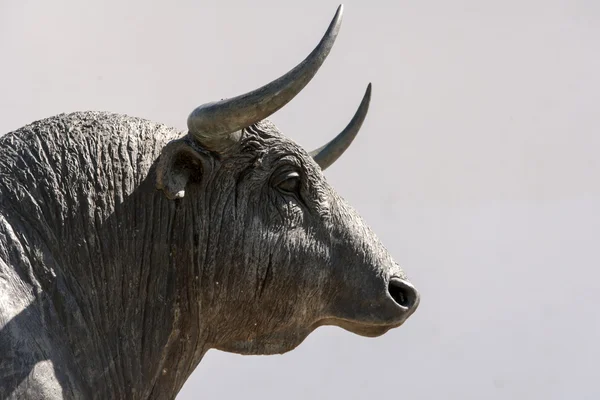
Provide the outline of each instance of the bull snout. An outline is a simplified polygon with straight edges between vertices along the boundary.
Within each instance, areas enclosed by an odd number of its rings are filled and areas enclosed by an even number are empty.
[[[394,277],[389,280],[388,287],[388,292],[391,297],[399,307],[403,308],[408,317],[415,311],[419,304],[420,298],[419,293],[413,285],[406,281],[396,277]]]

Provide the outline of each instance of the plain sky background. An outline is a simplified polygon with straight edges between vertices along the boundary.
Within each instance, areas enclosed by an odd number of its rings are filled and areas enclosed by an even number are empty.
[[[338,328],[319,328],[297,349],[282,356],[246,357],[210,350],[177,399],[462,399],[600,399],[600,4],[597,0],[546,1],[369,1],[347,0],[339,38],[320,72],[296,99],[271,118],[284,132],[309,149],[322,145],[344,127],[354,113],[369,80],[374,84],[370,113],[351,149],[326,174],[330,182],[367,220],[421,292],[422,300],[418,312],[401,328],[375,339],[360,338]],[[188,113],[199,104],[247,92],[281,75],[301,61],[317,44],[335,12],[338,1],[240,1],[82,1],[0,0],[0,135],[54,114],[79,110],[106,110],[142,117],[184,129]]]

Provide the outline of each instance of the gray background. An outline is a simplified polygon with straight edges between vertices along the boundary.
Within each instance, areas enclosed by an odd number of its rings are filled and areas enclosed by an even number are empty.
[[[295,100],[271,119],[285,132],[307,148],[318,147],[344,127],[356,109],[367,83],[373,81],[373,100],[367,121],[351,149],[326,173],[332,185],[360,211],[422,292],[421,307],[405,326],[375,340],[358,337],[337,328],[319,328],[296,350],[283,356],[244,357],[211,350],[186,385],[178,398],[324,399],[600,399],[600,319],[598,313],[600,281],[600,110],[600,3],[596,1],[347,1],[339,39],[319,74]],[[82,110],[107,110],[148,118],[184,129],[187,114],[198,104],[243,93],[281,75],[306,56],[320,39],[339,3],[328,1],[85,1],[0,0],[0,134],[53,114]]]

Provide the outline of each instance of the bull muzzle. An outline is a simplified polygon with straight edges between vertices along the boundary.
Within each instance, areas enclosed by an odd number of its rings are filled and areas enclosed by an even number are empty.
[[[419,293],[414,286],[405,280],[393,276],[389,281],[388,286],[388,294],[402,311],[405,315],[407,319],[417,308],[420,301],[420,297]]]

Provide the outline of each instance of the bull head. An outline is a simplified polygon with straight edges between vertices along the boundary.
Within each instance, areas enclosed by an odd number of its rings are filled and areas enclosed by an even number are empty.
[[[308,57],[286,74],[262,87],[237,97],[200,105],[188,117],[188,136],[165,145],[157,169],[157,186],[171,199],[202,203],[197,214],[209,221],[219,218],[217,223],[226,234],[212,235],[204,246],[216,255],[206,258],[211,265],[200,266],[211,270],[210,279],[203,281],[204,304],[211,303],[208,321],[222,329],[214,329],[213,347],[241,353],[265,353],[283,352],[295,347],[315,328],[322,325],[336,325],[361,335],[376,336],[402,324],[415,310],[419,302],[418,292],[406,279],[405,275],[361,218],[327,183],[322,172],[339,158],[355,138],[367,114],[371,95],[370,83],[355,115],[345,129],[327,144],[309,153],[284,136],[266,119],[293,99],[313,78],[332,48],[340,27],[343,9],[340,5],[324,36]]]

